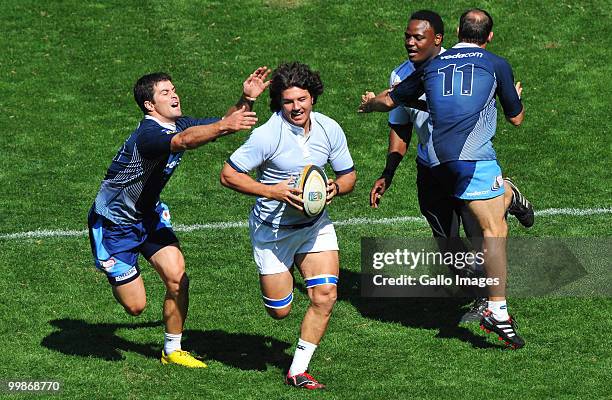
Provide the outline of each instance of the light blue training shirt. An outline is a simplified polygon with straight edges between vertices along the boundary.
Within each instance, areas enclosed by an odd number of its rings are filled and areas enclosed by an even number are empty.
[[[288,122],[280,111],[273,114],[267,122],[254,130],[246,142],[229,157],[227,163],[238,172],[247,173],[256,169],[256,180],[267,185],[273,185],[285,180],[293,178],[298,178],[305,165],[312,164],[323,168],[329,162],[336,176],[347,174],[354,170],[354,164],[348,149],[345,135],[339,124],[332,119],[318,112],[310,112],[311,125],[309,135],[304,135],[304,129]],[[307,217],[300,211],[283,202],[258,196],[252,212],[255,218],[266,225],[283,228],[297,228],[310,225],[326,212],[316,217]]]

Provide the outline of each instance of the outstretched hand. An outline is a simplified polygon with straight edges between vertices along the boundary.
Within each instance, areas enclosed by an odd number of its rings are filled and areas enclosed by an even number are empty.
[[[224,118],[222,121],[224,122],[225,128],[226,133],[230,133],[235,132],[241,130],[247,130],[252,128],[256,124],[258,120],[255,112],[247,111],[246,107],[242,105],[242,107]]]
[[[272,71],[265,66],[263,66],[258,68],[244,81],[243,86],[243,92],[246,97],[253,99],[257,98],[270,84],[270,80],[266,81],[266,79],[271,72]]]
[[[371,107],[371,100],[375,98],[376,97],[375,93],[368,91],[366,91],[361,97],[361,102],[359,107],[358,110],[359,113],[368,113],[373,111]]]

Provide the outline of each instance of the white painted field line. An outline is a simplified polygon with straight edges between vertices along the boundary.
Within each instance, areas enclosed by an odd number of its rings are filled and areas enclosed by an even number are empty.
[[[87,230],[51,230],[42,229],[34,231],[20,232],[0,235],[0,239],[29,239],[36,238],[59,237],[63,237],[82,236],[87,235]]]
[[[538,211],[535,211],[535,215],[538,216],[564,215],[571,216],[582,216],[589,215],[608,214],[612,213],[612,208],[590,208],[586,209],[568,208],[554,208],[550,209],[546,209]]]
[[[338,226],[367,225],[371,224],[380,225],[391,225],[401,223],[425,223],[424,217],[406,216],[401,217],[377,218],[358,217],[345,220],[334,221],[334,224]],[[0,239],[30,239],[54,237],[62,237],[87,236],[87,230],[53,230],[41,229],[33,231],[0,234]],[[595,215],[612,214],[612,208],[589,208],[585,209],[573,208],[555,208],[540,210],[535,212],[535,216],[580,216]],[[248,226],[246,221],[223,222],[188,225],[177,225],[173,228],[178,232],[187,232],[207,230],[219,230],[241,228],[245,228]]]

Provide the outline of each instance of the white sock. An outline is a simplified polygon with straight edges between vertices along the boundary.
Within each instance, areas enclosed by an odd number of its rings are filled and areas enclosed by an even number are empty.
[[[181,350],[181,342],[182,334],[175,334],[165,333],[164,335],[165,339],[164,344],[164,352],[166,356],[177,350]]]
[[[506,300],[500,301],[488,301],[488,307],[492,312],[494,318],[499,321],[507,321],[509,318],[509,313],[508,315]]]
[[[297,344],[293,360],[289,370],[289,375],[292,376],[305,372],[308,368],[309,363],[317,347],[316,345],[305,341],[300,338]]]

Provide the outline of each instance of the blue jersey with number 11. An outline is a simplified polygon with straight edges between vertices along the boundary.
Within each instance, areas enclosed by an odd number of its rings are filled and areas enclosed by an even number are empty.
[[[496,156],[491,140],[495,134],[497,114],[495,97],[499,98],[506,117],[511,118],[517,116],[522,110],[522,105],[515,88],[512,70],[507,61],[473,44],[460,43],[433,59],[390,92],[391,97],[396,104],[407,104],[425,91],[433,129],[431,138],[435,155],[439,162],[431,165],[458,160],[495,160]]]

